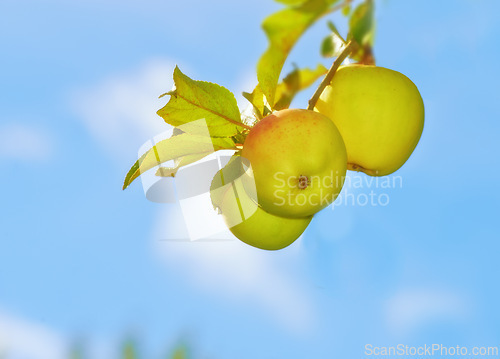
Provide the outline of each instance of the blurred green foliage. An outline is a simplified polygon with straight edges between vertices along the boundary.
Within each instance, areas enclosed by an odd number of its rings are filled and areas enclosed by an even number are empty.
[[[118,359],[146,359],[145,357],[140,355],[137,342],[131,339],[127,339],[122,345]],[[164,356],[160,359],[191,359],[190,351],[188,345],[184,344],[178,344]],[[68,359],[92,359],[86,353],[85,346],[81,343],[79,343],[74,345],[70,352]],[[0,351],[0,359],[4,359],[6,357]]]

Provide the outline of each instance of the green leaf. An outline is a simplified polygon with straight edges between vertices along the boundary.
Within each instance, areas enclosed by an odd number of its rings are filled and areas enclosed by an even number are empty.
[[[123,189],[127,188],[135,179],[143,173],[165,162],[179,158],[186,157],[189,159],[182,163],[186,164],[191,163],[216,151],[226,149],[236,149],[234,142],[229,138],[212,138],[205,136],[195,135],[188,133],[182,133],[165,140],[159,142],[144,154],[131,168],[125,178]],[[194,161],[193,157],[200,156]]]
[[[328,21],[327,24],[328,27],[331,31],[332,32],[338,36],[338,37],[342,38],[342,37],[339,32],[337,28],[333,22],[332,21]]]
[[[316,69],[311,69],[307,68],[301,69],[296,69],[287,75],[278,86],[276,92],[276,102],[274,108],[277,110],[288,108],[296,94],[312,85],[316,80],[327,73],[328,69],[319,63]]]
[[[175,177],[180,168],[200,160],[205,157],[210,153],[196,153],[194,154],[181,157],[174,159],[174,167],[161,167],[157,170],[155,175],[161,177]]]
[[[335,26],[332,22],[328,22],[328,26],[332,32],[332,33],[323,40],[321,47],[321,53],[323,57],[337,57],[342,52],[346,45],[346,42],[340,34]]]
[[[327,58],[336,57],[340,54],[345,47],[345,44],[341,41],[333,34],[331,34],[323,39],[321,46],[321,54],[322,56]]]
[[[169,358],[170,359],[186,359],[189,357],[188,353],[188,349],[184,346],[178,346],[173,352]]]
[[[182,167],[195,162],[203,158],[208,154],[204,153],[195,153],[197,154],[189,155],[185,156],[174,159],[174,167],[159,167],[155,175],[162,177],[175,177],[178,170]],[[173,131],[172,137],[185,133],[184,131],[179,128],[174,128]]]
[[[248,135],[247,133],[238,133],[238,134],[232,137],[233,142],[236,144],[243,145]]]
[[[206,133],[207,129],[211,136],[218,137],[231,137],[247,126],[241,122],[241,118],[235,97],[230,91],[219,85],[212,83],[192,80],[181,72],[177,66],[174,71],[174,76],[175,90],[167,94],[171,96],[168,104],[157,112],[168,124],[175,126],[184,125],[183,130],[194,134],[199,134]],[[205,118],[206,126],[204,121],[197,121]],[[191,124],[191,126],[186,126],[186,124]]]
[[[349,4],[348,6],[344,6],[341,11],[343,15],[347,17],[347,15],[348,17],[351,11],[351,7]]]
[[[245,166],[246,161],[241,155],[241,150],[233,155],[227,164],[220,170],[216,173],[211,183],[210,190],[211,199],[213,207],[217,210],[221,206],[221,202],[226,191],[229,187],[227,186],[245,174],[245,171],[248,166]]]
[[[243,96],[253,105],[255,117],[259,120],[263,118],[272,112],[271,107],[268,102],[260,86],[261,85],[257,85],[252,93],[243,92]]]
[[[124,343],[122,350],[122,359],[137,359],[138,357],[135,342],[128,340],[128,341]]]
[[[178,170],[182,167],[195,162],[201,159],[206,156],[205,152],[200,154],[189,155],[181,157],[174,159],[174,167],[159,167],[156,173],[156,176],[165,177],[175,177]],[[172,136],[176,136],[185,132],[178,128],[174,128]]]
[[[174,167],[159,167],[155,175],[162,177],[175,177],[178,170],[182,167],[193,163],[198,161],[205,157],[211,153],[202,152],[204,153],[198,153],[181,157],[174,160]]]
[[[288,55],[295,44],[302,34],[317,20],[328,12],[330,8],[337,0],[308,0],[297,6],[287,8],[272,15],[265,19],[262,26],[269,40],[269,47],[259,60],[257,67],[257,75],[260,87],[270,104],[274,104],[276,89],[282,68]]]
[[[350,36],[360,45],[364,45],[373,42],[373,35],[375,26],[374,15],[374,5],[372,0],[367,0],[362,3],[355,9],[350,18],[349,24],[350,28]]]

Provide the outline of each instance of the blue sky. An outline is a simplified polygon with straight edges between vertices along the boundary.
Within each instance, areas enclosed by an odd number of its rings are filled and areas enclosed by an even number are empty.
[[[0,219],[0,352],[9,351],[8,359],[62,359],[67,346],[81,337],[88,344],[92,359],[109,358],[126,335],[136,336],[148,358],[158,358],[182,338],[188,338],[199,358],[346,358],[363,356],[365,343],[383,346],[399,344],[500,345],[499,273],[498,202],[500,91],[498,66],[500,27],[496,18],[500,8],[497,1],[377,1],[377,64],[403,72],[418,85],[426,106],[426,127],[416,151],[397,175],[403,179],[403,188],[373,189],[379,194],[389,194],[389,206],[335,206],[318,214],[300,241],[278,253],[260,251],[237,242],[176,243],[159,240],[175,229],[174,207],[147,201],[139,182],[121,192],[122,179],[144,142],[167,128],[154,113],[165,101],[156,97],[172,87],[171,74],[176,63],[190,77],[222,84],[236,93],[253,88],[255,64],[267,45],[259,22],[281,6],[270,0],[246,1],[192,1],[3,0],[0,4],[0,141],[2,215]],[[319,60],[317,43],[326,33],[324,22],[310,30],[292,53],[290,62],[314,67]],[[298,97],[295,106],[304,107],[310,92]],[[359,195],[372,189],[351,189]],[[343,19],[334,15],[343,30]]]

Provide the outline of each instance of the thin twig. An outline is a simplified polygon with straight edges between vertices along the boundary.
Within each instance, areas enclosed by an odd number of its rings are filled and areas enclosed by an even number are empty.
[[[354,41],[349,41],[344,49],[341,53],[336,59],[329,70],[327,74],[317,89],[312,97],[309,102],[308,110],[313,110],[322,93],[326,87],[330,84],[337,70],[345,59],[352,53],[356,45]]]
[[[351,5],[351,4],[353,0],[345,0],[344,2],[331,8],[327,13],[332,13],[342,9],[347,6]]]

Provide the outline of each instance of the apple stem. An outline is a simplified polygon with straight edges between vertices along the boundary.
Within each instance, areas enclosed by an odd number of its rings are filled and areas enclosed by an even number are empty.
[[[323,80],[317,89],[312,97],[309,101],[308,110],[313,110],[322,93],[326,87],[330,84],[336,72],[344,60],[352,53],[356,46],[355,42],[351,40],[347,44],[343,50],[339,55],[334,62]]]

